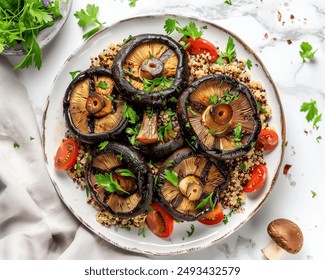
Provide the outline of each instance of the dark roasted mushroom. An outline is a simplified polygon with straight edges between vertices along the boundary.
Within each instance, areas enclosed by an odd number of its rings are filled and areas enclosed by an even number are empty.
[[[157,176],[159,176],[156,186],[156,199],[171,215],[180,220],[189,221],[193,221],[198,219],[212,210],[214,206],[218,203],[219,198],[219,194],[229,182],[229,174],[228,170],[224,164],[216,159],[199,154],[194,153],[190,148],[183,148],[173,153],[160,167]]]
[[[63,103],[65,116],[67,125],[70,131],[83,142],[90,143],[101,142],[108,138],[114,138],[121,134],[128,123],[127,119],[123,117],[123,102],[118,102],[121,98],[115,89],[111,71],[101,67],[95,67],[82,72],[71,82],[66,91]]]
[[[123,96],[126,99],[133,103],[140,105],[148,105],[156,107],[160,107],[167,103],[171,97],[176,96],[187,86],[189,72],[187,55],[184,49],[175,41],[169,37],[163,35],[153,34],[144,34],[133,37],[127,44],[125,44],[116,56],[112,67],[117,89]]]
[[[91,161],[86,172],[86,181],[91,194],[103,209],[107,210],[121,218],[129,218],[134,217],[144,212],[148,207],[151,202],[152,196],[153,176],[148,166],[140,154],[133,149],[121,144],[111,142],[103,149],[97,149],[93,151]]]
[[[238,157],[244,155],[252,148],[256,141],[261,128],[261,123],[258,112],[258,108],[253,95],[248,87],[231,77],[224,75],[217,74],[209,76],[205,76],[192,83],[182,94],[178,100],[177,111],[178,119],[184,135],[193,146],[203,152],[220,159],[228,159]]]
[[[171,107],[165,108],[158,111],[154,111],[152,107],[147,107],[147,110],[143,113],[142,123],[138,134],[136,140],[142,144],[138,148],[146,155],[150,156],[150,158],[156,160],[160,160],[168,156],[175,151],[183,146],[184,142],[177,119],[175,108]]]

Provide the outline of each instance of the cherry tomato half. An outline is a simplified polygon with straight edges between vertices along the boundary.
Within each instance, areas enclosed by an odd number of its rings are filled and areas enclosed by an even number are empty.
[[[188,38],[185,43],[185,45],[188,45],[186,49],[189,53],[195,55],[200,54],[204,54],[208,52],[209,52],[211,57],[209,60],[210,62],[214,62],[218,57],[218,53],[217,49],[212,43],[205,39],[201,38],[194,39],[190,38]]]
[[[258,139],[256,143],[256,148],[258,149],[262,149],[265,151],[270,151],[274,149],[277,145],[279,140],[278,137],[278,135],[274,130],[270,129],[262,129],[258,137]]]
[[[214,209],[213,211],[205,215],[200,219],[198,221],[201,223],[208,225],[215,225],[221,222],[224,218],[224,214],[220,205],[218,204]]]
[[[63,140],[59,147],[55,156],[54,162],[55,168],[60,169],[70,169],[76,162],[78,154],[78,145],[77,141],[71,138],[70,138]]]
[[[170,236],[172,234],[174,225],[174,220],[172,216],[159,204],[158,203],[154,203],[151,205],[152,211],[147,214],[146,218],[146,222],[149,228],[153,233],[162,238],[166,238]]]
[[[268,173],[267,167],[263,164],[259,164],[254,167],[251,178],[243,189],[244,192],[248,193],[253,192],[257,190],[264,185],[265,182],[267,177],[267,171]]]

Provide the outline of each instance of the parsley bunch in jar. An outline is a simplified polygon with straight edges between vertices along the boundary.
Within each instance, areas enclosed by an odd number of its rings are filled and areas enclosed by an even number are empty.
[[[37,69],[40,69],[42,65],[42,51],[37,41],[37,36],[39,35],[40,31],[48,27],[52,26],[57,19],[61,18],[60,5],[59,0],[48,1],[44,0],[1,0],[0,5],[0,53],[4,53],[7,48],[14,48],[21,47],[25,53],[23,60],[13,68],[16,70],[26,68],[34,64]]]

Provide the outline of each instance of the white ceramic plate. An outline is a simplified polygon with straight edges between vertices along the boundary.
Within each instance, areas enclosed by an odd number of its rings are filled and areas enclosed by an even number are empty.
[[[177,16],[165,15],[132,18],[119,22],[95,35],[87,41],[71,55],[62,68],[55,79],[45,112],[43,120],[43,145],[45,158],[50,176],[59,195],[69,209],[84,225],[109,242],[127,250],[148,254],[161,255],[180,254],[197,250],[210,246],[224,239],[242,226],[256,213],[267,198],[273,188],[278,175],[283,156],[285,133],[284,115],[277,90],[270,76],[259,58],[253,52],[239,37],[216,25],[196,19],[181,17],[176,17],[184,27],[191,19],[199,26],[207,25],[208,29],[204,31],[204,37],[219,46],[221,50],[225,49],[229,35],[233,37],[236,47],[237,57],[251,59],[254,66],[251,71],[252,79],[261,82],[266,90],[268,101],[272,108],[273,116],[270,124],[275,127],[279,135],[279,144],[275,150],[264,156],[268,166],[269,175],[265,186],[255,193],[249,196],[244,206],[246,212],[232,215],[226,226],[222,223],[216,226],[208,226],[195,222],[187,222],[180,224],[175,224],[175,229],[170,239],[160,239],[148,230],[145,237],[138,235],[138,229],[127,230],[113,227],[105,227],[98,223],[95,218],[96,210],[86,203],[86,192],[77,188],[65,172],[55,170],[53,158],[67,128],[63,116],[62,102],[65,91],[71,80],[69,72],[86,69],[90,66],[90,57],[94,57],[111,42],[121,42],[130,35],[136,35],[142,33],[152,33],[165,34],[163,27],[166,18]],[[195,225],[194,235],[188,237],[186,231],[190,230],[191,224]],[[181,37],[176,33],[175,39]]]
[[[65,2],[60,1],[60,11],[62,16],[60,19],[56,20],[53,26],[41,30],[37,37],[36,41],[37,41],[41,49],[45,47],[52,39],[54,39],[65,23],[70,13],[73,1],[74,0],[68,0]],[[17,44],[16,48],[8,48],[4,50],[3,55],[15,55],[19,56],[21,55],[25,55],[26,53],[20,44]]]

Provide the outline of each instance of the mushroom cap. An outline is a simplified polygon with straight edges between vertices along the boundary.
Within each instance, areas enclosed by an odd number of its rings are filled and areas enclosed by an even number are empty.
[[[268,233],[274,242],[287,252],[294,254],[298,253],[301,249],[303,245],[303,234],[301,230],[298,225],[291,221],[284,218],[280,218],[273,221],[268,225],[267,230]]]

